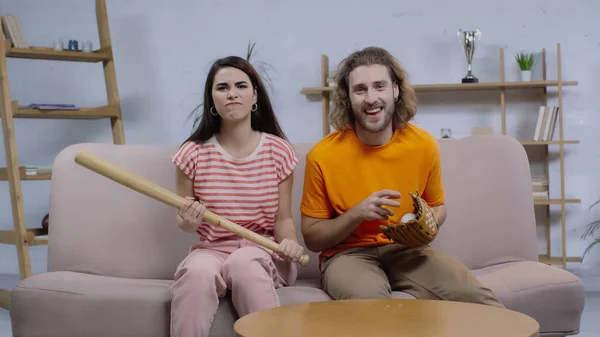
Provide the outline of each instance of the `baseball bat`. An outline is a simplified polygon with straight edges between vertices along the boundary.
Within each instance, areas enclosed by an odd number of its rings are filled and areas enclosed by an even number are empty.
[[[81,150],[76,154],[74,159],[76,163],[118,183],[154,199],[179,209],[185,202],[184,198],[142,177],[124,169],[110,162],[92,154],[85,150]],[[243,238],[275,252],[279,250],[279,244],[243,227],[208,210],[206,210],[203,218],[210,223],[234,233]],[[309,256],[305,254],[300,257],[299,262],[302,266],[306,266],[309,260]]]

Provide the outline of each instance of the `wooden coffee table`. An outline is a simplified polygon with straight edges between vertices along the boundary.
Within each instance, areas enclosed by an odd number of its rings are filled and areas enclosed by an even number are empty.
[[[529,316],[510,310],[490,306],[457,302],[409,299],[379,299],[377,300],[342,300],[296,304],[257,312],[242,317],[234,324],[235,336],[242,337],[300,337],[339,336],[350,337],[401,336],[438,337],[537,337],[539,332],[539,323]]]

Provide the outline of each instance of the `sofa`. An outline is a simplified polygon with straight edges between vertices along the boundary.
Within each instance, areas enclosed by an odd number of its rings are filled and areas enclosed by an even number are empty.
[[[197,238],[180,230],[175,223],[175,209],[122,186],[74,163],[74,154],[83,149],[115,163],[168,189],[175,191],[175,169],[170,160],[178,145],[121,145],[91,143],[68,146],[55,158],[51,185],[48,271],[20,281],[13,290],[9,309],[14,337],[39,336],[140,336],[149,337],[170,336],[170,287],[175,269]],[[464,262],[479,280],[494,291],[507,308],[529,315],[539,322],[541,336],[562,336],[578,334],[584,303],[584,289],[580,279],[568,271],[538,262],[536,232],[528,158],[521,144],[510,137],[492,135],[439,140],[447,199],[448,218],[433,245]],[[333,300],[320,288],[318,254],[308,251],[311,259],[307,266],[299,267],[297,283],[278,290],[283,305],[304,302]],[[222,299],[213,324],[211,336],[231,336],[236,316],[229,295]],[[300,162],[294,174],[293,215],[300,236],[299,202],[301,198],[305,155],[315,144],[293,144]],[[406,293],[394,292],[396,298],[413,298]]]

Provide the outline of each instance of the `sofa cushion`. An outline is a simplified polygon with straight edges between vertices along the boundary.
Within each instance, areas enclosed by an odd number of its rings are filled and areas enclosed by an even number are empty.
[[[432,246],[452,255],[472,270],[502,263],[518,261],[537,261],[536,226],[534,207],[531,192],[531,173],[527,154],[521,144],[512,137],[492,135],[439,140],[442,162],[444,185],[446,196],[447,218]]]
[[[34,275],[21,281],[12,291],[10,310],[14,336],[62,336],[66,337],[90,335],[99,336],[169,336],[169,321],[167,316],[170,311],[170,281],[117,278],[72,272],[50,272]]]
[[[280,297],[281,305],[289,305],[299,303],[324,301],[333,299],[322,289],[319,279],[307,279],[305,280],[298,280],[294,286],[279,288],[278,293]],[[414,299],[414,296],[403,292],[392,292],[392,298],[399,298]]]
[[[34,275],[20,282],[12,291],[10,310],[14,336],[59,336],[66,337],[87,335],[108,336],[126,336],[163,337],[169,335],[170,324],[171,280],[132,279],[111,277],[73,272],[50,272]],[[332,300],[320,287],[318,279],[298,280],[294,286],[277,289],[282,306],[305,302],[314,302]],[[234,322],[238,317],[232,305],[230,295],[221,300],[211,331],[211,336],[231,335]],[[396,292],[394,298],[413,298],[409,294]]]
[[[176,226],[176,210],[172,207],[121,185],[73,162],[77,152],[84,149],[123,168],[149,180],[171,191],[175,191],[175,167],[170,161],[170,156],[176,152],[177,146],[142,145],[78,144],[67,147],[56,157],[53,168],[50,196],[50,219],[48,253],[48,271],[70,271],[116,277],[147,279],[171,279],[179,263],[184,259],[193,243],[197,242],[198,235],[186,233]]]
[[[541,333],[554,333],[561,335],[573,333],[578,331],[585,300],[584,295],[583,283],[577,276],[565,270],[533,261],[525,261],[500,264],[472,271],[477,278],[494,292],[508,309],[514,310],[530,316],[538,321]]]

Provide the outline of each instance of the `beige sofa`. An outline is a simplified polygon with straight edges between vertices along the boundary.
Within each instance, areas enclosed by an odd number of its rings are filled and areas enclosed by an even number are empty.
[[[56,158],[51,189],[50,228],[48,271],[21,281],[13,291],[10,306],[13,334],[20,337],[39,336],[146,336],[169,336],[170,293],[169,288],[176,267],[196,238],[179,230],[174,220],[174,209],[119,185],[74,163],[73,158],[77,150],[85,149],[174,191],[174,167],[169,161],[178,146],[90,144],[79,144],[67,148]],[[537,262],[536,235],[528,160],[522,146],[511,138],[500,136],[479,136],[474,138],[440,140],[447,197],[448,219],[434,245],[462,260],[482,282],[494,290],[508,308],[528,314],[540,322],[542,336],[560,336],[577,334],[584,305],[583,283],[574,275],[564,270]],[[319,287],[319,273],[316,254],[311,253],[311,265],[299,269],[299,278],[295,286],[278,289],[283,304],[331,300]],[[211,336],[231,336],[235,315],[227,298],[222,300],[211,332]],[[299,229],[299,204],[303,182],[304,157],[313,144],[294,144],[300,163],[295,172],[294,203],[294,219]],[[396,297],[411,298],[408,294],[394,293]]]

